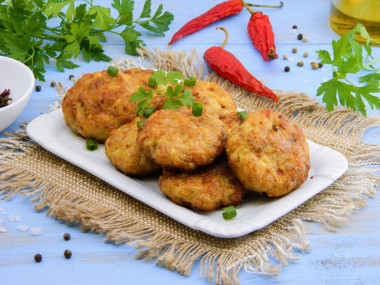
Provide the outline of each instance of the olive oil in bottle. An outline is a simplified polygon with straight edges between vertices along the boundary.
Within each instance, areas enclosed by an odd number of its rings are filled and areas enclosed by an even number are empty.
[[[330,25],[334,31],[341,35],[342,35],[349,31],[353,28],[359,23],[361,23],[365,26],[371,37],[380,42],[380,0],[331,0],[330,21]],[[359,37],[358,40],[361,41],[365,41]]]

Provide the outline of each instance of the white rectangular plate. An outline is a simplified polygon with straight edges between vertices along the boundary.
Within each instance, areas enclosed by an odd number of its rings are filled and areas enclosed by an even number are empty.
[[[307,181],[300,187],[294,191],[280,198],[275,199],[265,197],[261,195],[255,195],[243,203],[237,210],[237,218],[227,221],[222,218],[222,209],[209,213],[193,211],[173,203],[161,193],[158,187],[157,178],[143,179],[133,179],[121,173],[110,163],[105,154],[103,144],[94,153],[86,150],[84,139],[74,135],[64,122],[62,110],[59,109],[51,113],[42,115],[32,121],[27,127],[27,133],[29,137],[49,151],[94,175],[122,191],[183,224],[193,229],[201,231],[213,236],[224,238],[232,238],[244,235],[264,227],[286,214],[312,197],[327,187],[344,174],[348,166],[347,161],[343,155],[331,149],[309,141],[310,151],[311,167]]]

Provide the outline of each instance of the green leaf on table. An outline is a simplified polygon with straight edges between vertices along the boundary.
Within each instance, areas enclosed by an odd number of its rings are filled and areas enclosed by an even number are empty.
[[[157,10],[151,19],[149,19],[145,21],[138,22],[139,25],[148,30],[161,35],[164,35],[164,32],[169,30],[169,26],[172,21],[173,21],[174,17],[174,15],[169,12],[165,11],[166,12],[162,13],[163,9],[163,5],[161,4],[160,4]]]
[[[66,0],[68,1],[54,2],[48,1],[44,12],[48,17],[53,16],[53,17],[57,17],[64,7],[68,5],[73,3],[76,0]]]
[[[144,4],[144,5],[143,9],[140,15],[140,18],[149,18],[151,15],[151,0],[146,0]]]
[[[116,21],[111,15],[110,10],[111,9],[100,6],[91,6],[89,9],[89,14],[91,15],[95,15],[95,19],[92,25],[93,28],[97,28],[101,30],[107,30],[111,27],[116,23]]]
[[[132,24],[133,19],[134,1],[132,0],[113,0],[113,2],[111,6],[117,10],[119,14],[119,16],[117,22],[119,24],[123,24],[129,26],[133,25]]]
[[[135,26],[130,26],[132,27],[127,28],[120,33],[120,35],[123,39],[125,42],[125,52],[130,55],[138,55],[137,50],[138,46],[139,48],[142,43],[143,45],[143,41],[138,38],[141,36],[141,33],[135,30]]]
[[[380,58],[373,60],[367,64],[363,64],[363,46],[355,40],[357,34],[367,40],[367,44],[364,47],[364,51],[367,53],[366,60],[371,56],[371,48],[368,44],[373,40],[368,33],[364,25],[359,24],[353,29],[344,35],[337,41],[332,41],[333,57],[335,58],[331,59],[331,54],[324,50],[317,52],[321,59],[323,64],[328,64],[332,65],[333,73],[333,79],[321,84],[317,91],[317,96],[323,96],[322,99],[326,105],[326,109],[330,111],[339,104],[347,107],[359,112],[365,116],[366,114],[366,103],[373,109],[380,109],[380,99],[375,95],[380,93],[379,83],[380,79],[380,74],[375,72],[379,70],[372,66],[376,61],[380,60]],[[364,86],[357,86],[347,79],[347,74],[356,74],[362,71],[371,71],[372,73],[359,77],[359,83],[364,83]]]

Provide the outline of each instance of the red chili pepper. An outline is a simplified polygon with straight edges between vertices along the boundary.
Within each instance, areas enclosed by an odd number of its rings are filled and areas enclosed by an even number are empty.
[[[212,47],[207,50],[204,54],[204,59],[208,66],[218,75],[250,91],[252,91],[260,95],[268,97],[272,99],[276,102],[278,102],[278,99],[274,92],[264,85],[246,70],[246,69],[242,64],[234,55],[227,51],[223,49],[228,39],[228,35],[227,31],[223,27],[218,27],[226,33],[226,38],[224,42],[221,47]]]
[[[169,46],[183,37],[198,31],[220,19],[234,15],[240,13],[243,7],[243,4],[241,0],[230,0],[221,3],[212,8],[205,13],[193,19],[186,24],[178,31],[174,34],[169,44]]]
[[[271,24],[267,15],[265,15],[261,12],[255,12],[247,6],[253,6],[242,1],[244,6],[250,11],[252,15],[249,21],[247,29],[251,40],[256,49],[261,53],[262,57],[265,61],[269,61],[278,58],[274,41],[274,35]],[[265,7],[280,8],[284,5],[282,1],[280,6],[267,6]]]

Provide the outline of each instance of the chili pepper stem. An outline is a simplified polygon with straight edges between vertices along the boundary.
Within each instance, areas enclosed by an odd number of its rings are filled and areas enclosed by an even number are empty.
[[[248,3],[246,3],[247,6],[254,7],[258,7],[273,8],[282,8],[284,4],[281,0],[280,2],[280,5],[263,5]]]
[[[244,7],[248,9],[248,10],[252,15],[256,12],[254,10],[249,7],[258,7],[275,8],[281,8],[283,7],[283,3],[284,2],[280,1],[280,5],[261,5],[257,4],[247,3],[243,0],[241,0]]]
[[[255,12],[254,10],[250,8],[244,0],[241,0],[244,7],[247,8],[249,12],[253,15]]]
[[[217,27],[216,30],[220,29],[224,31],[226,36],[224,41],[222,45],[219,47],[223,48],[224,48],[224,47],[226,44],[228,40],[228,34],[227,30],[223,27]]]

